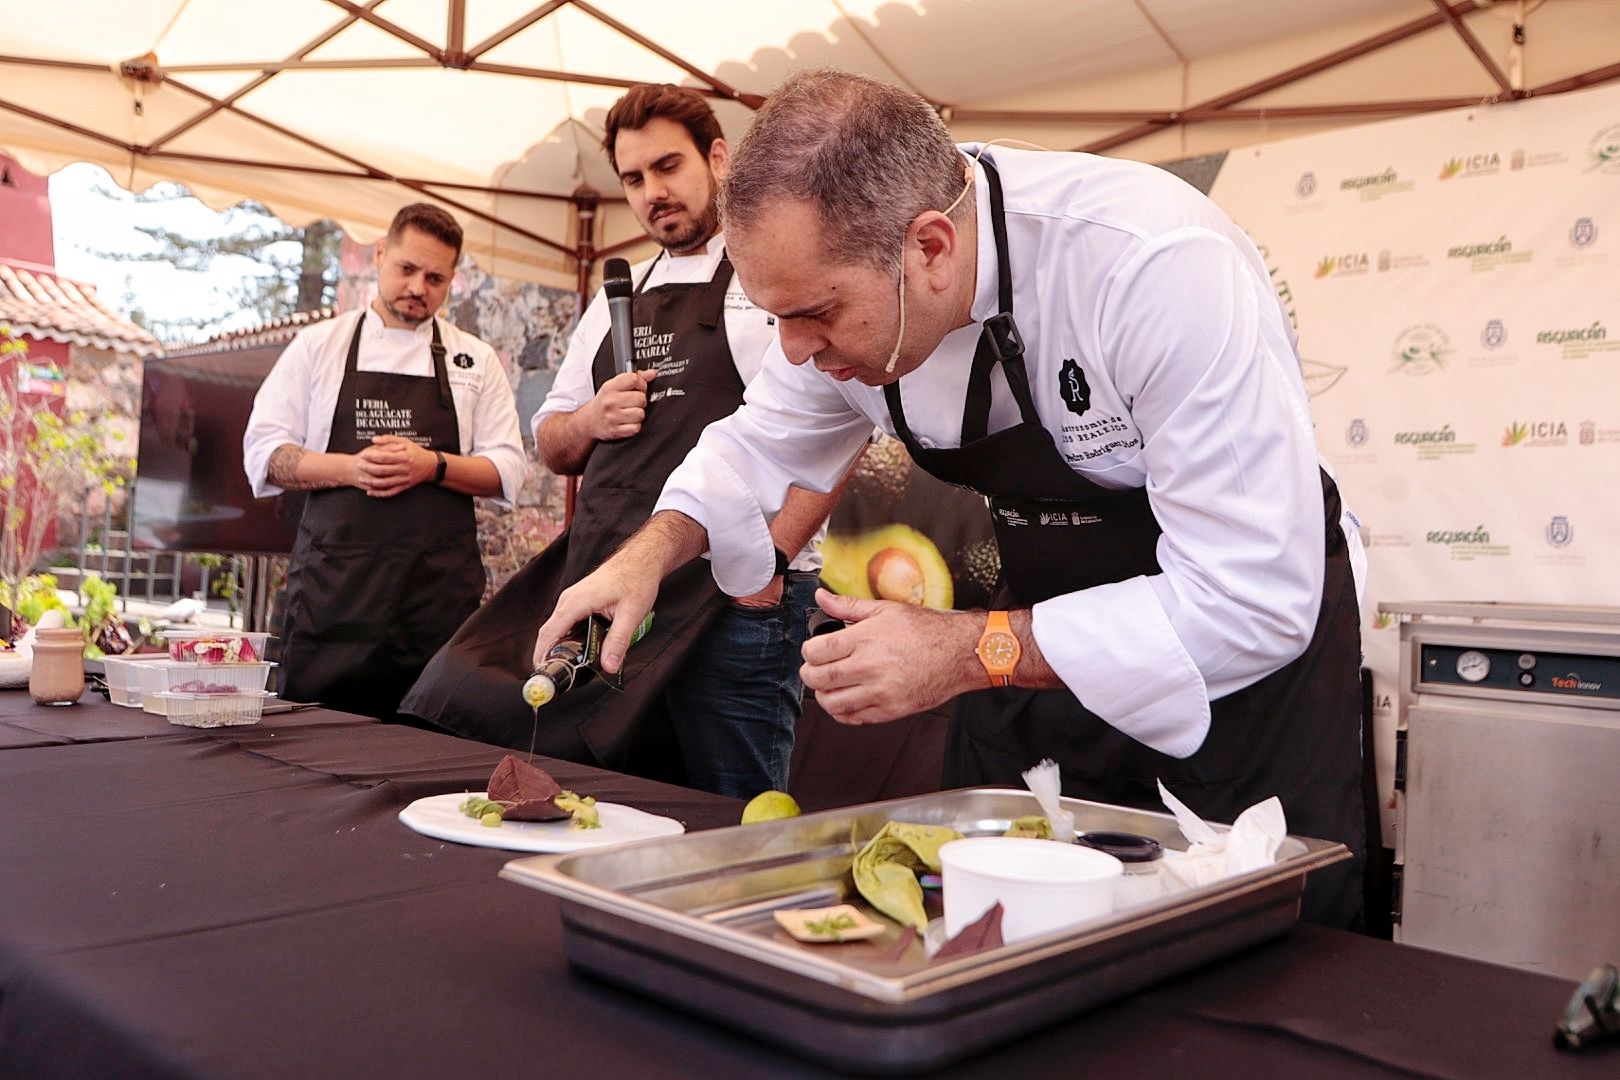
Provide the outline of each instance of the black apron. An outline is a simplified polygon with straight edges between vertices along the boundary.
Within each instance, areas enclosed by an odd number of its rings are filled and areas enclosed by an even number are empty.
[[[554,608],[560,592],[592,571],[647,520],[668,476],[685,457],[708,424],[731,414],[742,402],[744,385],[733,362],[724,324],[725,296],[734,271],[724,255],[711,281],[697,284],[668,284],[635,293],[632,311],[637,368],[658,367],[641,431],[631,438],[597,443],[587,460],[571,527],[537,555],[471,618],[431,661],[401,710],[458,734],[501,745],[635,773],[678,780],[673,738],[660,706],[663,688],[728,600],[715,584],[708,560],[698,558],[675,570],[660,586],[652,629],[627,653],[624,691],[614,691],[595,679],[552,701],[536,716],[521,698],[521,685],[531,671],[535,633]],[[597,390],[616,373],[609,333],[593,359],[593,381]]]
[[[485,586],[472,497],[424,482],[388,498],[376,498],[350,486],[309,492],[300,521],[288,575],[285,641],[281,657],[281,693],[292,701],[319,701],[334,709],[389,719],[429,658],[477,607]],[[366,314],[362,313],[350,340],[327,451],[354,455],[370,445],[372,434],[400,434],[432,450],[460,453],[459,431],[437,318],[432,325],[433,377],[358,371],[357,362]]]
[[[1185,760],[1151,750],[1096,716],[1067,691],[988,689],[960,697],[946,749],[945,787],[987,784],[1022,786],[1021,773],[1047,756],[1060,764],[1066,795],[1159,811],[1158,779],[1203,818],[1224,822],[1268,796],[1279,795],[1292,833],[1345,842],[1359,858],[1310,875],[1303,917],[1335,925],[1349,925],[1360,910],[1360,858],[1364,847],[1359,700],[1359,614],[1336,486],[1323,472],[1325,573],[1322,602],[1311,643],[1302,656],[1258,682],[1211,703],[1211,727],[1202,748]],[[960,449],[930,449],[919,446],[905,419],[899,382],[884,387],[894,428],[920,468],[941,479],[976,491],[988,497],[1003,570],[996,606],[1024,608],[1057,595],[1161,572],[1154,553],[1161,532],[1144,489],[1108,490],[1077,473],[1064,461],[1035,411],[1025,369],[1022,342],[1009,332],[1013,293],[999,176],[990,161],[981,159],[988,179],[1002,313],[986,323],[971,369]],[[1021,413],[1021,424],[987,435],[991,372],[998,361]]]

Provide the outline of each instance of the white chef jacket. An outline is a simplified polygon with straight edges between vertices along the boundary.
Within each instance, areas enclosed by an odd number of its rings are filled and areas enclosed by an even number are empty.
[[[1309,645],[1321,601],[1324,565],[1320,466],[1293,331],[1253,242],[1210,201],[1173,175],[1148,165],[1073,153],[1041,153],[995,148],[987,153],[1002,175],[1015,309],[1035,411],[1073,470],[1105,488],[1145,488],[1162,532],[1155,551],[1162,572],[1058,596],[1033,607],[1033,635],[1051,668],[1090,711],[1140,742],[1175,757],[1191,756],[1209,732],[1209,702],[1249,685],[1293,661]],[[707,527],[717,583],[731,595],[753,592],[771,568],[763,524],[790,482],[821,491],[834,484],[874,424],[893,432],[882,390],[789,364],[777,346],[736,414],[711,426],[667,484],[657,508],[683,511]],[[977,166],[977,274],[971,324],[948,334],[924,364],[899,382],[908,425],[924,447],[959,448],[967,381],[982,321],[998,312],[997,267],[983,167]],[[1060,369],[1068,358],[1079,362],[1091,391],[1089,410],[1076,416],[1060,394]],[[998,367],[992,379],[991,433],[1019,423],[1018,407]],[[1359,587],[1365,562],[1352,516],[1343,522]]]
[[[269,458],[278,447],[291,442],[313,452],[326,452],[349,344],[358,319],[364,319],[356,370],[433,377],[430,322],[415,329],[388,328],[369,304],[359,312],[344,313],[303,330],[287,345],[258,391],[243,439],[245,471],[256,497],[274,496],[283,490],[267,479]],[[501,504],[513,506],[528,472],[513,392],[504,367],[491,345],[439,318],[440,335],[447,352],[447,372],[459,430],[460,454],[487,457],[495,466],[502,482]],[[463,369],[448,361],[459,354],[471,355],[474,366]]]
[[[610,316],[604,293],[600,288],[579,320],[549,393],[531,421],[537,444],[541,425],[548,416],[576,411],[595,397],[593,366],[596,355],[610,330]],[[765,353],[776,344],[775,318],[752,303],[733,273],[724,301],[724,321],[733,363],[745,387],[758,376]],[[725,247],[722,233],[710,239],[703,253],[680,256],[664,253],[662,257],[637,263],[631,270],[631,279],[643,291],[667,284],[699,284],[711,281],[720,264]],[[795,571],[818,572],[822,564],[819,545],[825,531],[824,521],[806,546],[789,564]]]

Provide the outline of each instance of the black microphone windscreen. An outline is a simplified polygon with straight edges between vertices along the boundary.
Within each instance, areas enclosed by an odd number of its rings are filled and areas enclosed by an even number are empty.
[[[632,295],[633,287],[629,263],[623,258],[614,258],[606,261],[604,265],[604,291],[609,298],[627,298]]]

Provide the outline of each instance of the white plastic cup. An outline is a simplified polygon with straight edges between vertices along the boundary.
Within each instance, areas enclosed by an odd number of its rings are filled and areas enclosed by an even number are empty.
[[[1003,905],[1002,936],[1005,944],[1031,938],[1112,913],[1116,884],[1123,875],[1123,864],[1116,857],[1093,849],[1047,840],[1007,837],[977,837],[948,842],[940,848],[946,936],[952,937],[979,918],[998,901]]]

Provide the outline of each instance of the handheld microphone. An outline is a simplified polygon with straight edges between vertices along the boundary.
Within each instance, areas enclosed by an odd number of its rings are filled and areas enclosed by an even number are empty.
[[[632,314],[633,286],[629,264],[624,258],[614,258],[606,261],[604,268],[604,290],[608,301],[613,352],[616,372],[623,373],[633,370]]]

